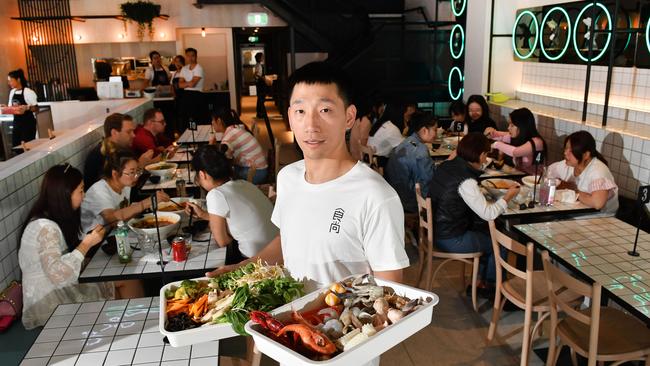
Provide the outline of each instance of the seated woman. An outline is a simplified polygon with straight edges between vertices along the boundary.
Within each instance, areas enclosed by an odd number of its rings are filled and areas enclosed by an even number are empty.
[[[92,231],[79,240],[80,228],[80,206],[84,197],[83,177],[80,171],[69,164],[53,166],[45,174],[38,198],[31,210],[23,227],[18,256],[22,276],[23,294],[23,306],[22,321],[25,328],[30,329],[44,325],[58,304],[114,299],[117,292],[117,297],[143,297],[141,288],[125,282],[108,282],[79,284],[78,279],[86,253],[92,248],[102,242],[105,232],[101,225],[92,226]]]
[[[268,171],[268,163],[263,149],[257,140],[242,122],[237,114],[234,110],[222,110],[213,114],[212,121],[214,131],[223,133],[223,137],[221,143],[222,147],[227,148],[226,155],[229,159],[234,159],[234,169],[236,177],[243,179],[247,179],[248,172],[251,166],[254,166],[256,170],[253,180],[253,184],[261,184],[266,182]]]
[[[89,188],[81,205],[81,224],[83,232],[87,232],[98,224],[116,226],[119,221],[126,221],[141,213],[152,206],[150,198],[134,203],[129,203],[130,190],[137,182],[142,172],[134,155],[128,151],[118,150],[107,158],[104,168],[104,177]],[[156,195],[159,202],[169,201],[169,196],[162,191],[157,191]]]
[[[379,158],[379,162],[380,166],[384,166],[393,150],[396,147],[401,143],[404,138],[398,125],[401,125],[401,119],[402,117],[396,107],[392,105],[388,105],[381,116],[378,121],[373,124],[369,132],[368,145],[374,148],[376,154]]]
[[[428,188],[434,172],[434,164],[429,153],[429,149],[426,143],[431,143],[436,137],[436,130],[437,124],[435,119],[431,114],[420,111],[416,111],[410,118],[410,134],[392,153],[385,168],[384,177],[397,192],[401,201],[405,212],[417,212],[417,203],[415,193],[415,184],[420,183],[424,197],[428,196]]]
[[[534,165],[534,157],[538,151],[542,151],[546,156],[546,145],[544,140],[536,129],[535,118],[531,111],[526,108],[520,108],[510,113],[508,124],[508,131],[499,131],[489,126],[484,133],[497,142],[492,143],[492,148],[497,150],[513,158],[514,166],[518,169],[532,175],[536,173]],[[539,170],[544,166],[539,165]],[[537,174],[541,173],[538,170]]]
[[[489,127],[496,129],[496,124],[489,116],[489,108],[487,102],[483,96],[479,95],[471,95],[468,99],[466,107],[466,119],[465,134],[474,132],[485,133],[485,130]]]
[[[436,238],[436,246],[443,251],[458,253],[483,252],[480,270],[481,281],[477,284],[479,288],[491,287],[496,278],[496,269],[491,239],[486,221],[493,220],[503,213],[507,207],[507,203],[519,193],[519,185],[512,186],[502,198],[493,203],[489,203],[483,195],[479,187],[478,178],[482,173],[481,168],[487,161],[487,155],[490,150],[490,141],[481,133],[471,133],[460,140],[457,150],[457,155],[451,160],[446,160],[438,166],[432,179],[429,191],[435,212]]]
[[[564,160],[551,164],[546,172],[550,178],[559,178],[562,182],[558,188],[568,188],[577,191],[577,199],[585,205],[600,210],[601,215],[614,216],[619,206],[618,199],[618,188],[604,158],[596,149],[596,144],[592,135],[586,131],[577,131],[568,136],[564,143]]]
[[[193,210],[195,216],[209,221],[212,234],[220,248],[226,246],[226,264],[233,264],[254,256],[270,242],[278,233],[278,229],[271,221],[273,206],[268,198],[254,185],[245,180],[233,178],[233,171],[230,161],[213,145],[205,145],[200,147],[194,155],[191,163],[196,172],[196,183],[208,192],[206,199],[207,207],[207,212],[191,202],[186,209],[189,215]]]

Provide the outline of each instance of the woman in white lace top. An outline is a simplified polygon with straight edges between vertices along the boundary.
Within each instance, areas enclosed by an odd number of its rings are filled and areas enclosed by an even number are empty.
[[[49,169],[43,180],[39,197],[30,212],[23,231],[19,251],[19,264],[22,272],[23,294],[23,309],[22,322],[27,330],[44,325],[52,312],[59,304],[110,299],[114,298],[115,288],[112,282],[79,284],[78,279],[86,253],[102,241],[105,231],[101,225],[96,225],[90,233],[79,240],[80,226],[80,207],[84,194],[82,173],[69,165],[58,165]]]

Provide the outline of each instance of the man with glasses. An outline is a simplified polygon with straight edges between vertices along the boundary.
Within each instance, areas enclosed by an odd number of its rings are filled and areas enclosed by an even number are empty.
[[[167,138],[164,134],[166,123],[164,116],[160,109],[153,108],[146,111],[143,118],[143,123],[135,129],[135,136],[132,143],[132,149],[137,156],[147,151],[154,150],[154,161],[160,160],[161,153],[167,151],[167,157],[171,157],[175,152],[175,148],[172,144],[171,140]]]

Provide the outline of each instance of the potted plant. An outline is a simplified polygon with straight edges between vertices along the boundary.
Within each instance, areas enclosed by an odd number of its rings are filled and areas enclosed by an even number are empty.
[[[137,35],[139,40],[142,41],[144,37],[145,27],[148,31],[149,37],[153,41],[154,32],[153,20],[160,15],[161,6],[145,0],[140,0],[136,1],[130,1],[120,4],[121,12],[124,19],[125,32],[127,27],[127,22],[133,22],[137,23]]]

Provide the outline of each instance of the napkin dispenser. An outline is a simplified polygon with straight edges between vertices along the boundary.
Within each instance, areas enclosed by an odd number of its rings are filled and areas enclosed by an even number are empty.
[[[100,81],[96,83],[97,90],[97,94],[100,99],[120,99],[124,97],[123,92],[123,85],[121,81],[110,81],[106,82],[104,81]]]

